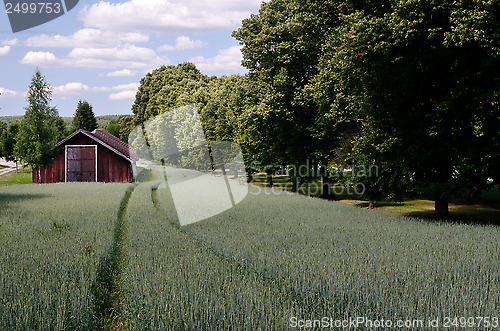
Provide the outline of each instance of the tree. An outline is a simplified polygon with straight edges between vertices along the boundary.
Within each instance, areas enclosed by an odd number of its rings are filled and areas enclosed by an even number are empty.
[[[72,124],[72,131],[76,131],[76,130],[80,129],[88,131],[92,131],[98,128],[97,121],[94,114],[92,107],[87,101],[80,100],[76,109]]]
[[[193,63],[182,63],[176,66],[164,66],[154,70],[141,79],[141,84],[136,95],[136,99],[132,108],[135,124],[138,125],[151,118],[162,113],[176,108],[194,103],[196,104],[205,102],[203,100],[199,100],[200,96],[198,92],[201,88],[206,86],[210,80],[215,79],[202,74]]]
[[[119,137],[120,135],[120,127],[119,120],[109,120],[111,121],[107,121],[103,124],[102,128],[110,133],[116,137]]]
[[[6,122],[2,120],[0,120],[0,157],[4,156],[3,155],[2,143],[4,138],[3,137],[4,134],[7,130],[8,126]]]
[[[119,130],[119,136],[116,137],[118,137],[123,141],[127,142],[129,138],[130,133],[133,131],[136,126],[135,117],[131,115],[124,115],[120,116],[118,121],[120,129]]]
[[[245,128],[245,138],[248,143],[248,149],[255,159],[263,165],[279,164],[301,166],[308,160],[313,158],[322,163],[328,163],[328,152],[322,152],[321,148],[330,151],[333,147],[318,140],[321,128],[317,127],[317,106],[309,96],[308,86],[313,78],[317,75],[319,59],[323,51],[324,42],[338,22],[340,3],[330,0],[324,1],[272,0],[262,4],[258,14],[244,20],[241,27],[232,34],[242,44],[243,64],[249,71],[249,85],[258,101],[246,107],[241,126]]]
[[[498,167],[500,118],[498,114],[500,102],[500,79],[496,73],[500,72],[499,35],[499,6],[497,2],[479,1],[471,3],[452,1],[437,3],[418,1],[418,5],[401,0],[385,5],[384,12],[356,11],[343,16],[342,21],[326,45],[316,82],[318,103],[339,130],[348,126],[357,126],[360,132],[351,139],[351,155],[358,155],[389,170],[378,184],[393,189],[406,182],[435,199],[435,215],[440,218],[448,218],[448,201],[460,188],[474,186],[485,188],[489,185],[488,178],[498,182]]]
[[[19,159],[15,152],[15,148],[17,136],[21,123],[22,122],[18,120],[14,120],[2,134],[1,139],[0,148],[2,151],[2,155],[7,161],[11,161],[16,162],[16,171],[17,169],[17,163]]]
[[[19,130],[15,147],[15,156],[28,164],[33,168],[44,166],[51,161],[52,157],[51,149],[57,141],[57,129],[51,125],[51,120],[58,115],[55,107],[48,106],[51,100],[52,87],[46,81],[38,68],[32,78],[28,93],[28,99],[29,105],[25,108],[26,112],[20,124]]]
[[[66,127],[66,124],[63,118],[59,116],[55,116],[51,118],[49,122],[52,127],[53,127],[55,132],[55,137],[53,138],[57,141],[59,141],[65,138],[71,133],[70,129]]]

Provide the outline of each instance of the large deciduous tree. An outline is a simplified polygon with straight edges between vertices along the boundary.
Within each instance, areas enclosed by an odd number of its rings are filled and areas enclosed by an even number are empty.
[[[34,168],[46,165],[50,161],[52,156],[51,149],[57,141],[58,136],[57,129],[52,126],[54,118],[58,116],[56,108],[49,105],[51,98],[52,89],[41,72],[37,69],[31,81],[28,92],[28,107],[26,107],[26,112],[20,124],[15,147],[15,155],[20,159]]]
[[[394,1],[382,12],[357,11],[342,16],[342,21],[326,46],[320,65],[320,74],[316,77],[317,99],[326,116],[332,118],[337,128],[356,127],[359,133],[350,139],[351,155],[358,155],[389,170],[383,183],[391,187],[402,184],[398,178],[408,182],[434,198],[436,217],[448,218],[448,200],[462,187],[486,188],[491,179],[498,182],[499,150],[500,104],[500,56],[499,50],[500,6],[496,1],[461,2],[457,1]]]

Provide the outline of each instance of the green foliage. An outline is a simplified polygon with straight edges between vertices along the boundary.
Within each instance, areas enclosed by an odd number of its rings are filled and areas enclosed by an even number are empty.
[[[499,80],[495,73],[500,70],[500,58],[497,47],[498,43],[498,4],[481,1],[468,5],[453,1],[436,4],[425,2],[410,3],[397,0],[382,12],[354,11],[341,16],[341,23],[330,37],[320,62],[320,69],[314,88],[317,102],[330,122],[347,141],[343,146],[352,162],[378,164],[384,174],[377,184],[379,190],[396,190],[409,184],[433,196],[436,201],[437,216],[447,217],[446,203],[460,187],[486,187],[488,178],[496,179],[500,151]],[[349,130],[357,127],[355,134]]]
[[[70,134],[71,130],[71,129],[67,127],[65,122],[63,118],[58,116],[54,116],[56,117],[51,118],[48,125],[52,126],[55,130],[55,135],[54,140],[59,141],[65,138]]]
[[[2,146],[4,138],[4,134],[7,130],[8,126],[6,122],[2,120],[0,120],[0,157],[4,156],[3,155],[3,150]]]
[[[315,143],[311,134],[315,111],[315,107],[303,95],[303,90],[311,78],[316,74],[321,42],[328,30],[331,20],[335,20],[335,16],[330,15],[331,7],[321,1],[311,1],[306,4],[300,1],[273,0],[267,3],[263,3],[258,14],[244,20],[241,28],[232,33],[242,46],[243,65],[250,70],[249,78],[257,94],[259,101],[247,109],[244,124],[248,141],[252,142],[251,150],[257,160],[266,163],[298,164],[311,157],[314,152]]]
[[[1,137],[0,145],[0,149],[2,152],[2,156],[8,161],[17,161],[18,159],[15,154],[16,139],[19,129],[21,125],[21,121],[16,120],[10,124],[7,129],[3,133]]]
[[[57,116],[56,108],[49,106],[51,98],[52,89],[38,69],[37,69],[32,79],[28,92],[28,100],[29,104],[26,108],[26,112],[21,122],[17,136],[14,154],[19,159],[33,167],[33,168],[42,166],[48,163],[51,159],[51,149],[57,141],[58,136],[57,127],[51,126],[52,118]]]
[[[97,121],[94,114],[92,107],[87,101],[80,100],[77,107],[71,127],[72,131],[76,131],[76,130],[80,129],[88,131],[92,131],[98,128]]]
[[[182,63],[176,66],[164,66],[149,73],[142,79],[132,110],[135,116],[135,122],[137,125],[157,115],[173,109],[195,103],[202,97],[198,93],[201,87],[206,85],[212,78],[202,74],[193,63]]]
[[[120,128],[119,120],[112,120],[110,121],[106,121],[102,126],[102,128],[110,133],[116,137],[120,137],[120,132],[121,126]]]
[[[122,140],[126,142],[128,141],[130,133],[136,126],[135,117],[131,115],[124,115],[120,117],[118,121],[120,128],[118,137]]]

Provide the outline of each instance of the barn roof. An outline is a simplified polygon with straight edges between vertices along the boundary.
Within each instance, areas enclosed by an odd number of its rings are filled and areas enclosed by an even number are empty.
[[[103,129],[97,129],[91,132],[84,130],[79,129],[67,137],[56,144],[55,148],[65,145],[70,139],[79,134],[82,134],[86,136],[100,144],[106,147],[120,156],[131,162],[139,160],[136,150],[132,147],[107,131]]]

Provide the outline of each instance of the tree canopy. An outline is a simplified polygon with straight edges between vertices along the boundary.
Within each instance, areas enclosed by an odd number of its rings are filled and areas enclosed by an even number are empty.
[[[41,72],[37,69],[31,81],[28,91],[28,107],[26,107],[26,112],[21,122],[17,136],[15,148],[15,156],[34,168],[46,165],[50,161],[52,156],[51,149],[57,141],[58,134],[57,133],[58,129],[52,125],[54,120],[58,115],[56,108],[49,105],[51,100],[52,89]]]
[[[413,187],[432,196],[436,202],[436,216],[448,217],[448,199],[462,188],[486,188],[490,179],[498,178],[493,168],[498,165],[499,116],[498,112],[500,79],[496,73],[500,71],[500,55],[498,51],[498,4],[484,1],[468,5],[455,1],[410,3],[396,0],[385,13],[369,13],[357,11],[344,15],[335,33],[330,36],[320,63],[320,72],[316,79],[317,102],[334,120],[336,128],[357,127],[357,134],[351,137],[351,153],[361,159],[376,163],[389,170],[388,176],[380,183],[391,189],[409,179]]]
[[[498,1],[483,0],[468,2],[454,0],[438,1],[393,1],[321,0],[299,1],[271,0],[262,4],[259,13],[244,20],[241,27],[232,33],[242,46],[243,64],[250,72],[245,76],[209,77],[200,73],[193,64],[187,63],[159,68],[143,77],[133,108],[134,117],[120,121],[124,135],[148,119],[172,109],[192,103],[196,104],[208,140],[228,140],[238,143],[242,148],[247,166],[259,161],[273,171],[272,164],[297,165],[313,159],[313,165],[353,168],[357,166],[377,166],[377,177],[360,179],[366,186],[366,196],[373,200],[388,196],[399,198],[409,194],[423,194],[436,201],[436,217],[448,217],[448,200],[465,189],[476,193],[499,183],[497,170],[500,165],[500,68],[499,38],[500,10]]]

